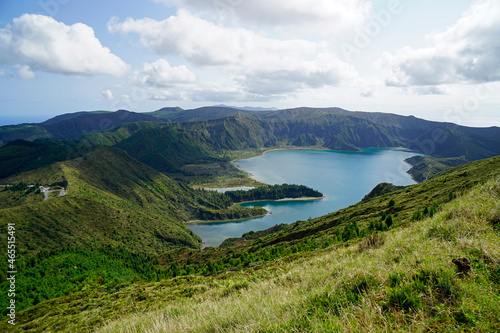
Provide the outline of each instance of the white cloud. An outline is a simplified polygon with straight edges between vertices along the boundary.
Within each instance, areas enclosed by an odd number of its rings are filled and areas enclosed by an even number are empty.
[[[31,67],[24,65],[26,66],[19,66],[17,73],[18,77],[22,79],[32,79],[36,77],[35,73],[29,68]]]
[[[395,54],[385,53],[379,63],[388,72],[386,81],[387,85],[404,87],[416,85],[417,86],[436,85],[448,83],[459,83],[463,84],[474,83],[491,82],[500,80],[500,67],[497,60],[500,59],[500,2],[496,0],[478,0],[464,13],[459,21],[444,32],[431,34],[428,38],[434,46],[415,50],[409,47],[405,47]]]
[[[102,92],[102,96],[107,100],[110,101],[114,99],[114,98],[113,94],[111,90],[107,89]]]
[[[106,74],[117,76],[124,75],[130,67],[107,48],[103,46],[95,36],[92,28],[82,23],[77,23],[70,26],[43,15],[23,14],[22,16],[13,20],[13,24],[0,29],[0,63],[7,64],[15,64],[29,67],[31,71],[36,70],[54,73],[83,75]]]
[[[226,77],[238,84],[247,93],[256,95],[289,93],[308,87],[335,86],[347,84],[357,79],[357,74],[353,66],[341,61],[329,51],[327,42],[313,42],[301,39],[283,40],[269,38],[246,29],[238,28],[226,28],[195,16],[184,10],[179,10],[178,14],[162,21],[147,18],[136,20],[128,17],[123,23],[114,18],[108,23],[109,32],[134,33],[139,35],[142,44],[161,55],[173,55],[182,57],[196,66],[216,68]],[[182,77],[192,81],[194,74],[190,76],[186,67],[173,68],[166,67],[164,63],[158,63],[142,70],[155,72],[162,71],[171,75],[175,71],[178,78]],[[164,84],[165,79],[156,75],[146,75],[148,83],[159,86]]]
[[[312,32],[316,34],[324,34],[335,33],[343,30],[360,28],[369,18],[372,8],[371,2],[360,0],[317,0],[313,2],[306,0],[216,0],[212,1],[200,0],[153,0],[165,4],[182,8],[186,8],[195,13],[205,17],[230,22],[235,21],[259,27],[282,27],[300,32]]]
[[[152,63],[145,63],[142,70],[135,73],[136,80],[145,85],[157,87],[169,87],[180,84],[192,83],[196,82],[196,75],[192,72],[184,65],[173,67],[164,59],[160,59]]]

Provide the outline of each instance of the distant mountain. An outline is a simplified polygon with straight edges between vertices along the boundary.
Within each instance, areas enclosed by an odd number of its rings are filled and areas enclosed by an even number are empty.
[[[249,111],[277,111],[278,109],[279,108],[271,107],[257,107],[247,106],[241,107],[233,106],[229,106],[222,104],[218,105],[215,105],[215,107],[227,107],[240,110]]]
[[[338,108],[299,108],[280,110],[250,111],[221,106],[214,106],[188,110],[177,108],[164,108],[150,113],[136,113],[122,110],[114,112],[82,112],[59,116],[40,124],[28,124],[0,127],[0,144],[17,139],[33,140],[43,138],[62,140],[73,140],[79,138],[92,144],[115,145],[147,164],[163,172],[177,170],[185,163],[211,160],[225,151],[293,146],[326,148],[335,150],[354,151],[369,147],[396,147],[405,148],[440,158],[454,157],[465,162],[500,155],[500,127],[472,128],[449,123],[443,123],[386,113],[353,112]],[[434,163],[433,173],[439,171],[444,164]],[[427,169],[419,171],[429,173]]]
[[[48,125],[71,119],[79,116],[105,114],[112,113],[112,111],[105,111],[99,110],[101,111],[83,111],[71,113],[68,113],[56,116],[41,123],[44,125]]]
[[[43,138],[50,138],[58,140],[72,140],[77,139],[84,135],[92,133],[99,133],[111,130],[117,126],[126,123],[141,121],[151,121],[158,122],[162,120],[150,115],[121,110],[114,112],[80,112],[58,116],[39,124],[27,124],[7,126],[0,127],[0,144],[2,145],[14,140],[19,139],[31,140]]]

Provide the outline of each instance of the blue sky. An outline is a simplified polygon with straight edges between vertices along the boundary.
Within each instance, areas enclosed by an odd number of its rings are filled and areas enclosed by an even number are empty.
[[[344,109],[394,113],[473,126],[500,126],[500,3],[496,0],[456,0],[452,1],[378,0],[146,0],[140,1],[50,0],[26,1],[0,0],[0,125],[28,121],[40,121],[59,114],[84,110],[114,110],[151,111],[167,106],[187,108],[218,104],[285,108],[302,106],[319,107],[339,106]]]

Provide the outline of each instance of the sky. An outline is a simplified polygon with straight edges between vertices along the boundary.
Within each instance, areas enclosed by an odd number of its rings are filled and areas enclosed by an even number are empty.
[[[300,107],[339,107],[354,111],[386,112],[477,127],[500,126],[500,0],[314,0],[106,0],[0,0],[0,125],[41,121],[60,114],[80,111],[125,109],[140,112],[175,106],[187,109],[210,105],[219,105],[287,108]]]

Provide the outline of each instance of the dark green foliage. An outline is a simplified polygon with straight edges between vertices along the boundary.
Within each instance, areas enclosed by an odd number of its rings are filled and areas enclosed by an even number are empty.
[[[92,289],[101,288],[111,292],[140,280],[155,281],[172,275],[171,271],[159,269],[157,257],[141,253],[132,253],[122,247],[118,248],[105,247],[101,249],[91,251],[77,248],[57,251],[43,251],[34,256],[27,257],[21,256],[15,261],[19,271],[24,273],[16,275],[16,310],[20,311],[42,301],[75,293],[85,289]],[[7,293],[0,293],[0,304],[7,304]],[[0,287],[7,291],[8,282],[2,280]],[[3,306],[0,312],[2,316],[6,314],[7,310]]]
[[[32,170],[52,164],[56,162],[63,161],[79,157],[93,150],[96,146],[89,143],[82,144],[75,141],[68,141],[64,142],[48,139],[40,139],[31,142],[23,140],[18,140],[10,142],[4,146],[0,147],[0,179],[26,171]]]
[[[387,289],[387,301],[384,306],[403,310],[407,312],[418,310],[424,306],[434,304],[435,302],[442,303],[455,303],[461,297],[461,293],[455,286],[454,280],[455,278],[453,273],[441,269],[437,271],[422,269],[415,272],[413,276],[409,278],[400,273],[394,273],[389,276],[389,286]]]
[[[402,285],[404,286],[394,288],[389,290],[387,294],[387,302],[389,307],[393,307],[407,311],[407,312],[411,310],[413,311],[417,310],[421,307],[422,303],[420,298],[418,294],[415,289],[408,285]]]
[[[404,188],[404,186],[396,186],[392,184],[388,183],[380,183],[362,199],[362,201],[366,201],[372,198],[377,197],[393,192],[400,190]]]
[[[385,219],[385,223],[389,229],[393,224],[393,219],[392,215],[390,215]]]
[[[293,198],[310,197],[315,198],[322,197],[323,194],[304,185],[283,184],[279,185],[264,186],[246,191],[239,190],[237,191],[229,191],[225,192],[226,196],[230,197],[232,201],[237,202],[261,200],[275,200],[287,198]]]
[[[266,210],[260,207],[254,207],[252,208],[226,209],[220,210],[210,210],[201,208],[197,210],[194,218],[207,221],[232,220],[245,219],[262,215],[264,215],[268,212]]]
[[[415,156],[404,160],[413,166],[408,172],[417,182],[422,182],[428,179],[442,171],[448,168],[457,166],[465,164],[469,161],[466,157],[462,156],[447,158],[439,158],[428,156]]]
[[[339,316],[343,309],[351,305],[360,303],[362,296],[378,284],[377,280],[371,276],[357,276],[350,282],[344,285],[334,293],[326,292],[313,296],[308,303],[306,312],[310,318],[311,317],[321,318],[325,316],[334,315]]]
[[[360,236],[360,230],[356,220],[354,220],[347,224],[346,224],[342,233],[342,240],[345,241],[356,238]]]
[[[436,202],[433,202],[430,206],[426,206],[421,210],[414,212],[412,219],[414,221],[418,221],[423,219],[427,217],[432,217],[437,213],[439,206]]]
[[[126,151],[128,154],[149,166],[161,172],[179,172],[181,167],[186,164],[203,163],[218,161],[222,161],[222,159],[216,157],[217,153],[209,144],[204,143],[197,132],[188,132],[168,126],[156,129],[149,129],[140,131],[128,138],[119,142],[115,146]]]

